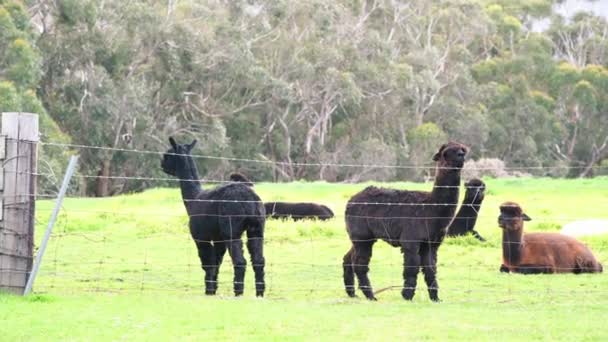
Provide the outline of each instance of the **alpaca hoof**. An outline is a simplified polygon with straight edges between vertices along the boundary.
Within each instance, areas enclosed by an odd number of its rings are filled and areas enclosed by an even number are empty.
[[[256,297],[264,297],[264,291],[256,291]]]
[[[206,290],[205,293],[205,295],[209,296],[213,296],[216,295],[216,290]]]
[[[370,296],[372,297],[368,297],[366,298],[370,301],[377,301],[377,298],[374,296]]]
[[[402,290],[402,297],[406,300],[410,301],[413,299],[415,292],[413,289],[406,288]]]
[[[441,302],[441,301],[437,295],[432,296],[430,297],[431,301],[437,303]]]

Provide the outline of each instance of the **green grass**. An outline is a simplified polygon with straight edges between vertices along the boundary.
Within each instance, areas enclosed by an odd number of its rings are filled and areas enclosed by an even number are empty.
[[[349,197],[367,185],[313,183],[259,184],[254,188],[264,200],[313,201],[328,204],[338,216],[326,222],[296,222],[268,221],[265,241],[267,296],[262,300],[254,298],[252,270],[247,268],[245,297],[237,299],[232,297],[232,271],[230,259],[226,257],[220,277],[219,297],[211,298],[202,295],[203,278],[195,248],[187,231],[187,220],[178,189],[154,189],[144,193],[105,199],[69,199],[65,202],[35,287],[36,294],[24,298],[0,294],[0,341],[58,340],[201,340],[206,338],[262,340],[326,340],[345,339],[384,340],[403,337],[419,340],[430,339],[532,339],[607,340],[608,334],[604,323],[608,317],[608,279],[606,275],[549,275],[529,276],[499,274],[498,269],[501,261],[500,230],[496,224],[499,203],[509,200],[518,201],[533,220],[527,224],[526,231],[558,231],[563,224],[575,219],[608,218],[608,177],[589,180],[514,179],[487,180],[488,194],[480,213],[477,229],[489,242],[481,243],[471,237],[448,239],[439,251],[440,304],[430,303],[422,277],[413,303],[402,301],[398,287],[378,294],[379,302],[347,298],[342,288],[341,259],[350,246],[344,227],[344,206]],[[370,274],[375,289],[401,285],[402,256],[399,250],[381,242],[375,245]],[[608,235],[583,239],[604,264],[608,264]],[[37,205],[37,238],[41,237],[53,205],[52,201],[40,201]],[[396,188],[429,189],[431,184],[393,183],[384,185]]]

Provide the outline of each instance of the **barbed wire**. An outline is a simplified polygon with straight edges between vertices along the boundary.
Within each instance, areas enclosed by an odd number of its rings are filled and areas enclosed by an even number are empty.
[[[156,212],[144,211],[139,212],[135,211],[117,211],[88,209],[71,209],[72,212],[85,213],[95,213],[132,216],[135,215],[147,216],[174,217],[211,217],[234,218],[268,217],[271,213],[265,215],[243,214],[215,214],[209,213],[188,215],[187,213],[181,214],[168,214]],[[450,219],[454,216],[373,216],[363,215],[337,214],[332,218],[338,218],[347,217],[378,220],[407,219],[429,220],[436,219]],[[535,216],[533,221],[564,220],[579,220],[583,218],[579,217],[557,216]],[[600,217],[596,218],[584,217],[587,220],[608,220],[608,217]],[[496,215],[478,215],[477,218],[496,218]],[[303,217],[309,218],[311,215],[287,215],[298,218]],[[50,211],[53,209],[47,208],[38,208],[39,211]],[[459,217],[460,218],[466,219],[469,218],[476,218],[473,216]],[[324,220],[315,220],[321,222]],[[454,203],[449,205],[454,206]]]
[[[436,165],[436,163],[429,163],[421,165],[395,165],[373,164],[358,164],[336,163],[315,163],[293,162],[276,161],[260,159],[255,159],[217,156],[194,154],[184,154],[170,153],[158,151],[131,149],[75,144],[51,142],[40,142],[40,144],[50,146],[58,146],[79,149],[93,149],[107,151],[146,154],[161,155],[188,156],[197,159],[205,159],[256,163],[288,166],[341,167],[364,168],[424,169],[430,168],[447,169],[461,169],[454,167],[441,167]],[[533,170],[556,169],[584,169],[588,166],[522,166],[520,167],[504,167],[503,170]],[[470,170],[491,170],[496,169],[495,167],[466,167]],[[599,165],[598,168],[608,168],[608,166],[603,166]]]
[[[336,269],[343,270],[343,263],[327,263],[323,264],[317,263],[293,262],[268,263],[262,264],[248,264],[243,266],[233,265],[228,257],[227,263],[221,266],[232,268],[238,267],[247,268],[254,266],[264,266],[272,268],[276,267],[299,266],[306,268],[310,267],[319,268]],[[148,265],[147,261],[138,263],[132,262],[112,262],[101,260],[85,262],[87,261],[62,262],[60,266],[65,267],[99,265],[137,266]],[[408,266],[401,263],[372,261],[370,264],[364,264],[348,263],[347,265],[352,267],[363,266],[371,266],[379,268],[403,269],[404,268],[422,268],[432,266],[423,264],[418,266]],[[495,265],[469,265],[453,264],[441,265],[441,267],[452,270],[455,269],[459,270],[464,269],[497,271],[500,266],[500,261]],[[155,262],[154,265],[165,267],[173,266],[177,268],[187,268],[196,267],[198,271],[202,267],[213,267],[218,265],[213,264],[203,265],[199,263],[194,264],[190,263],[171,263]],[[22,269],[18,269],[3,267],[0,272],[6,271],[26,273],[30,272]],[[570,272],[576,269],[571,267],[553,267],[558,271],[566,271]],[[517,266],[518,269],[537,269],[537,267]],[[608,289],[604,290],[608,293]]]
[[[63,231],[52,235],[55,246],[55,257],[48,272],[43,272],[46,278],[38,289],[43,289],[50,284],[52,289],[57,284],[63,284],[70,279],[76,279],[70,283],[71,289],[101,291],[116,286],[127,287],[133,283],[140,292],[153,291],[157,286],[160,291],[199,291],[204,282],[192,281],[193,274],[202,274],[200,263],[187,262],[181,263],[171,260],[166,262],[150,261],[149,257],[154,258],[145,245],[136,257],[142,257],[143,262],[105,260],[112,257],[110,248],[114,248],[120,243],[129,244],[141,239],[174,237],[179,240],[200,242],[229,244],[233,242],[245,240],[240,238],[212,240],[193,239],[187,234],[176,236],[174,232],[140,236],[133,239],[119,236],[114,239],[108,238],[107,231],[91,232],[69,232],[67,218],[84,213],[93,213],[116,216],[136,216],[179,217],[179,218],[204,216],[229,218],[250,217],[261,217],[261,215],[206,213],[190,215],[166,213],[155,211],[93,210],[69,208],[64,206],[63,211],[69,213],[61,216],[64,224]],[[295,291],[314,293],[321,291],[334,292],[344,292],[341,286],[323,286],[330,278],[340,284],[340,274],[344,264],[340,262],[295,262],[285,261],[266,263],[267,277],[266,287],[269,294]],[[347,246],[353,243],[383,240],[393,244],[414,242],[419,243],[429,243],[429,240],[380,238],[360,239],[349,240],[346,233],[343,229],[343,235],[319,236],[291,236],[279,233],[251,239],[262,239],[269,244],[308,244],[310,249],[310,259],[313,260],[317,257],[315,247],[321,242],[340,242]],[[75,241],[68,237],[75,237],[87,240],[96,251],[100,249],[101,253],[95,255],[100,261],[87,260],[86,256],[75,259],[73,255],[60,255],[59,241]],[[308,279],[310,286],[292,285],[284,285],[283,280],[273,281],[273,269],[294,268],[310,272]],[[473,271],[490,270],[497,273],[500,265],[500,255],[496,255],[497,265],[441,264],[439,269],[469,270],[469,287],[465,292],[476,293],[476,289],[470,283],[474,278]],[[345,206],[428,207],[445,206],[457,206],[457,203],[356,202],[349,202]],[[419,220],[449,219],[453,217],[428,215],[392,216],[346,215],[338,214],[334,219],[351,217],[372,220],[385,220],[406,219]],[[76,177],[84,178],[180,182],[177,178],[85,175],[81,174]],[[200,199],[188,199],[184,202],[223,203],[265,203],[260,200]],[[582,289],[571,290],[549,289],[553,295],[561,291],[565,294],[583,293],[590,296],[606,293],[601,290],[586,287]],[[387,267],[401,271],[404,267],[403,263],[371,261],[373,269]],[[294,165],[362,167],[377,167],[373,165],[306,163],[297,163]],[[132,276],[113,275],[109,269],[121,266],[134,269]],[[285,164],[291,163],[235,158],[227,158],[211,156],[194,156],[192,157]],[[547,215],[535,217],[535,221],[581,219],[564,216]],[[188,281],[171,279],[176,269],[189,271],[181,277],[188,277]],[[197,180],[184,180],[189,182],[224,183],[239,183],[232,181],[204,179]],[[163,155],[163,152],[117,149],[127,152]],[[512,296],[515,292],[510,288],[503,290],[495,290],[496,293]],[[30,194],[29,196],[40,198],[54,198],[52,194]],[[404,285],[392,285],[380,291],[402,289]],[[223,291],[228,291],[233,281],[218,281],[217,284],[227,284]],[[546,291],[529,290],[530,295],[546,295]],[[191,258],[194,254],[191,249],[185,249],[181,246],[176,246],[174,250],[191,250],[187,255]],[[463,291],[459,288],[441,288],[442,292]],[[380,165],[379,167],[413,168],[410,166]],[[476,215],[480,219],[494,217],[496,215]],[[16,270],[10,268],[4,269],[0,268],[0,272],[12,272]],[[491,242],[485,245],[495,249],[497,243]],[[480,292],[490,293],[487,288],[479,287]],[[445,188],[460,188],[460,186],[435,186]],[[80,148],[93,148],[85,145],[74,145]],[[366,266],[368,265],[348,263],[352,266]],[[556,270],[567,271],[572,269],[565,267]],[[41,213],[51,209],[38,208]],[[544,244],[564,242],[535,242]],[[77,270],[72,273],[60,270]],[[86,272],[77,272],[81,267]],[[68,199],[82,199],[76,196]],[[343,250],[338,253],[341,259]],[[494,305],[497,301],[488,301]],[[76,283],[81,281],[87,285]],[[427,289],[421,286],[417,289]],[[478,168],[482,170],[492,168]],[[182,233],[187,229],[180,229]],[[170,288],[172,284],[177,288]],[[158,270],[159,267],[167,270]],[[225,267],[231,263],[226,262]]]

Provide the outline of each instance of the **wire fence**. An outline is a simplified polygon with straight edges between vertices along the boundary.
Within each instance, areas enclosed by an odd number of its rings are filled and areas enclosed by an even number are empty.
[[[437,167],[435,163],[427,163],[420,165],[402,165],[380,164],[363,164],[322,162],[316,163],[275,161],[273,160],[242,158],[217,156],[211,155],[187,154],[194,159],[203,159],[266,164],[270,164],[286,166],[336,167],[343,168],[377,168],[400,169],[424,169],[428,168],[449,169],[458,169],[455,167]],[[131,149],[74,144],[51,142],[40,142],[44,146],[52,146],[76,149],[80,150],[85,149],[142,154],[149,154],[161,156],[166,154],[176,156],[187,156],[183,154],[169,153],[166,151],[159,151]],[[588,166],[578,165],[561,165],[557,166],[518,166],[504,167],[505,170],[520,171],[533,170],[570,169],[584,169]],[[485,167],[472,167],[471,170],[491,170],[496,167],[487,166]],[[608,166],[596,166],[599,168],[608,168]]]
[[[177,203],[168,210],[121,209],[119,204],[110,210],[103,207],[103,203],[113,198],[93,199],[101,208],[82,207],[80,198],[69,198],[63,208],[35,290],[39,292],[167,292],[202,294],[204,286],[202,267],[193,241],[217,244],[230,244],[241,239],[193,240],[186,226],[189,218],[208,217],[237,219],[257,215],[205,213],[187,215],[182,203]],[[452,219],[441,215],[392,213],[384,216],[357,215],[338,212],[331,220],[300,224],[283,221],[268,221],[264,239],[266,262],[266,294],[271,299],[310,297],[331,299],[345,297],[342,281],[343,257],[353,242],[371,242],[379,239],[349,239],[344,227],[345,218],[357,218],[382,224],[386,221]],[[438,269],[442,295],[454,303],[472,302],[493,304],[504,302],[549,301],[559,304],[564,296],[577,296],[589,301],[605,298],[608,293],[603,276],[586,276],[565,282],[539,276],[534,284],[498,272],[501,262],[501,241],[494,239],[484,244],[471,240],[446,243],[440,250]],[[370,276],[377,292],[389,298],[398,298],[403,285],[402,273],[404,266],[401,250],[377,243],[370,266]],[[456,207],[455,203],[377,202],[349,202],[349,206],[379,206],[393,208],[415,208]],[[471,250],[493,250],[493,260],[480,260],[462,255],[456,260],[442,260],[442,249],[457,248],[461,254]],[[220,296],[232,296],[232,264],[228,254],[224,259],[218,283]],[[164,152],[45,142],[41,145],[77,149],[106,150],[162,156]],[[79,174],[80,179],[102,178],[128,181],[181,182],[173,177],[106,176]],[[367,167],[380,168],[428,168],[434,165],[415,166],[324,163],[289,163],[301,166]],[[534,216],[535,221],[563,222],[591,218],[572,214],[549,214]],[[283,165],[282,162],[203,155],[191,155],[195,158]],[[211,199],[200,198],[185,200],[189,202],[229,204],[260,203],[264,201]],[[604,242],[592,246],[604,265],[608,260],[608,251]],[[392,244],[427,241],[388,236],[384,240]],[[253,273],[250,269],[245,281],[246,293],[254,293]],[[496,216],[485,211],[474,217],[463,217],[495,222]],[[205,178],[185,182],[202,182],[221,185],[236,182]],[[42,224],[51,209],[46,207],[37,207],[37,218]],[[144,223],[140,229],[137,218],[159,220],[156,228]],[[425,297],[426,285],[421,278],[418,283],[418,297]],[[55,194],[30,194],[40,200],[53,199]],[[510,170],[540,169],[544,167],[509,167]],[[87,229],[79,229],[76,225],[88,220]],[[0,272],[19,272],[14,269],[0,267]],[[471,252],[477,259],[488,254]],[[50,177],[44,173],[36,173],[39,178]],[[13,234],[9,229],[3,229],[1,234]],[[448,189],[461,186],[435,186]],[[580,168],[576,166],[563,167],[559,168]]]

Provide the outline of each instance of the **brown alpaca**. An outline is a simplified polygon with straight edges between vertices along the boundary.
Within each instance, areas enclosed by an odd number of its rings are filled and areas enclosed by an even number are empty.
[[[582,243],[571,237],[555,233],[531,233],[523,234],[523,222],[532,220],[523,211],[517,203],[511,202],[505,202],[500,207],[500,215],[498,219],[499,226],[503,229],[503,263],[500,268],[500,272],[513,272],[527,274],[550,273],[594,273],[603,271],[603,267],[596,259],[590,250]]]
[[[373,244],[379,239],[383,240],[395,247],[400,247],[404,255],[404,286],[401,295],[407,300],[411,300],[415,292],[418,274],[421,267],[425,276],[425,280],[431,300],[438,301],[438,288],[436,276],[437,251],[447,232],[447,228],[453,219],[458,203],[461,171],[468,148],[462,144],[451,142],[442,146],[432,159],[437,162],[435,183],[432,192],[413,191],[368,187],[352,197],[346,206],[346,221],[347,231],[352,242],[352,247],[344,257],[343,262],[344,281],[346,292],[351,297],[355,297],[354,276],[358,279],[359,287],[368,299],[375,300],[368,274]]]

